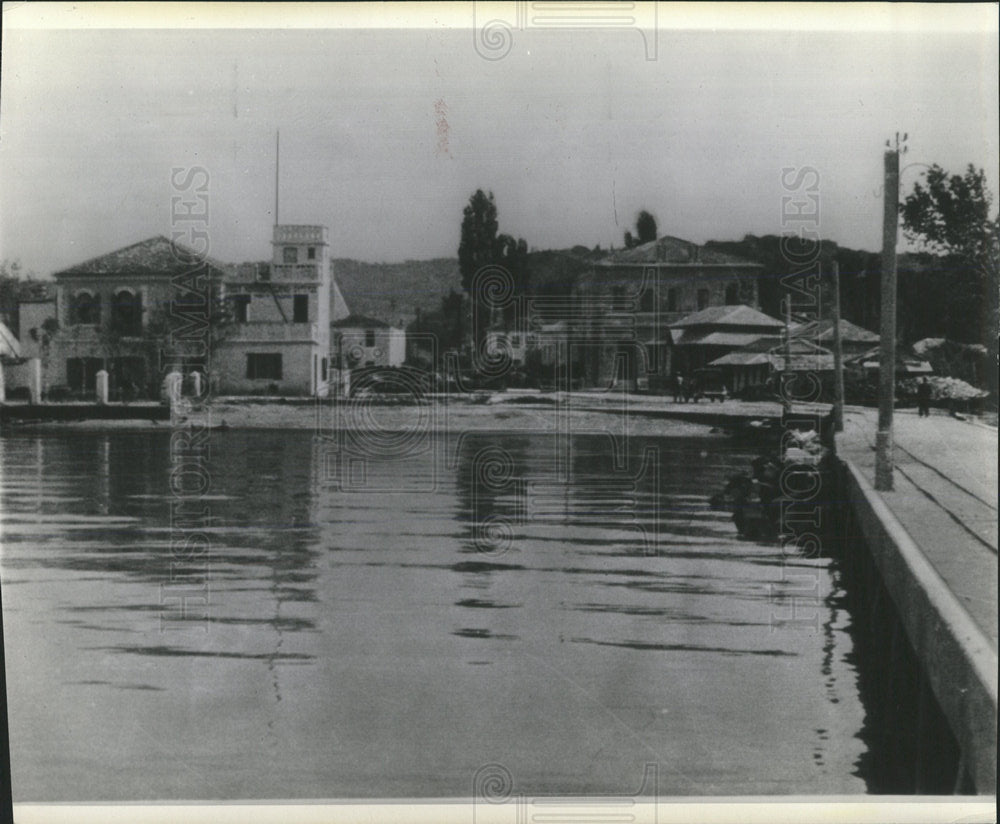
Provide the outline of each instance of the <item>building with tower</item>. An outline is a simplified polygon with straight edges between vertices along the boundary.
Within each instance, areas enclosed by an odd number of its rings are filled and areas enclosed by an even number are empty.
[[[214,352],[211,376],[214,390],[221,394],[248,395],[267,394],[325,396],[329,388],[332,267],[329,251],[327,227],[316,225],[274,225],[271,262],[264,264],[248,264],[237,266],[225,282],[225,296],[230,305],[233,321]]]

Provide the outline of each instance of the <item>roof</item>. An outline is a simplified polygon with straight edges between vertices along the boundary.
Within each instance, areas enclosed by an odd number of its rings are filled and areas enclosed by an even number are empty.
[[[233,267],[200,254],[179,243],[175,243],[161,234],[148,239],[91,259],[53,274],[55,278],[74,277],[114,276],[114,277],[143,275],[174,276],[191,272],[195,265],[203,262],[223,276],[229,274]]]
[[[747,266],[760,267],[760,264],[711,248],[707,248],[676,237],[663,236],[658,239],[641,244],[628,249],[614,250],[595,264],[599,266],[614,266],[624,264],[650,264]]]
[[[752,352],[744,350],[729,353],[710,362],[710,366],[745,366],[768,365],[775,371],[785,371],[783,352]],[[825,351],[810,353],[791,353],[789,359],[789,371],[832,371],[834,367],[833,354]]]
[[[895,370],[907,374],[931,374],[934,370],[930,363],[901,353],[897,350]],[[860,366],[866,369],[878,369],[880,365],[880,349],[876,347],[864,353],[845,359],[845,363]]]
[[[786,346],[781,336],[760,336],[742,349],[729,353],[711,362],[711,366],[750,366],[768,364],[777,371],[783,371]],[[806,339],[793,339],[788,340],[787,349],[792,371],[805,371],[811,369],[822,371],[833,369],[833,356],[830,351]]]
[[[682,335],[674,341],[674,346],[688,346],[692,345],[711,346],[726,346],[734,348],[744,347],[760,338],[760,332],[746,332],[712,331],[698,332],[684,331]]]
[[[0,356],[15,357],[20,357],[21,351],[19,342],[17,338],[4,323],[0,320]]]
[[[769,363],[769,355],[764,352],[749,351],[745,349],[734,351],[712,361],[710,365],[715,366],[749,366],[765,364]]]
[[[340,319],[330,323],[331,328],[391,328],[390,324],[382,320],[359,314],[350,314]]]
[[[834,327],[832,319],[823,319],[797,325],[791,329],[791,336],[832,342],[834,335]],[[841,340],[845,342],[878,344],[880,340],[879,335],[841,318],[839,323]]]
[[[720,326],[759,327],[763,329],[779,329],[784,327],[782,322],[746,305],[730,305],[710,307],[687,316],[674,323],[670,324],[670,328],[685,328],[705,325]]]

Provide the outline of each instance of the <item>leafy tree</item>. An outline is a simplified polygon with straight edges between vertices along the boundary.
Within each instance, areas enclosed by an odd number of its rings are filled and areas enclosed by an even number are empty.
[[[486,194],[480,188],[471,197],[469,203],[464,209],[459,250],[459,266],[463,288],[470,298],[475,320],[474,326],[478,339],[472,343],[478,347],[491,320],[487,303],[484,296],[473,294],[475,275],[485,266],[500,266],[511,275],[513,295],[522,295],[527,291],[528,279],[528,245],[524,239],[517,239],[507,234],[498,235],[497,209],[492,192]],[[505,321],[511,321],[510,310],[505,310]]]
[[[494,262],[498,231],[497,210],[492,192],[486,194],[479,188],[471,197],[468,205],[464,208],[458,257],[463,289],[469,294],[475,275],[481,268]]]
[[[917,182],[902,206],[904,233],[909,240],[934,253],[944,256],[950,269],[948,310],[952,316],[963,320],[971,338],[986,345],[993,368],[987,369],[991,394],[995,399],[997,390],[997,336],[1000,317],[1000,217],[991,215],[992,195],[987,186],[984,171],[970,164],[962,175],[951,175],[935,163],[926,173],[924,183]]]
[[[626,249],[630,249],[634,247],[636,243],[631,231],[626,230],[624,234],[624,243]]]
[[[637,244],[643,244],[657,239],[657,225],[655,217],[646,210],[641,210],[638,215],[636,222]]]
[[[515,240],[511,235],[501,234],[497,239],[495,261],[510,273],[512,280],[512,287],[514,296],[522,296],[527,292],[528,284],[528,246],[524,239]],[[509,326],[513,319],[514,304],[512,302],[505,310],[504,323]]]

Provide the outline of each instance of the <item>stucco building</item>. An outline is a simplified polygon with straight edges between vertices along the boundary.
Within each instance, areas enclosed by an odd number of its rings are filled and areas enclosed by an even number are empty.
[[[232,320],[214,353],[212,374],[213,388],[221,394],[250,395],[267,394],[324,396],[328,393],[329,370],[332,263],[329,252],[327,227],[316,225],[275,225],[273,229],[271,262],[238,266],[225,281],[225,296],[230,308]]]
[[[200,315],[207,327],[208,307],[227,273],[226,265],[200,256],[163,236],[156,236],[54,273],[56,292],[54,312],[59,327],[48,346],[44,383],[47,388],[64,387],[83,398],[94,395],[97,371],[108,371],[112,398],[123,394],[156,395],[168,353],[164,351],[171,323],[180,319],[181,327],[189,321],[197,326]],[[180,361],[192,367],[205,368],[205,353],[189,345]],[[40,316],[26,322],[30,323],[45,319]],[[197,288],[204,291],[200,299],[196,294]]]
[[[406,359],[406,331],[378,319],[358,314],[350,314],[331,323],[330,328],[333,364],[342,369],[387,366],[393,367],[402,366]]]
[[[675,371],[670,325],[688,315],[712,307],[737,306],[759,307],[758,282],[763,273],[762,265],[667,235],[634,248],[613,251],[580,277],[575,292],[577,310],[572,338],[581,349],[580,365],[585,383],[596,386],[663,387]]]

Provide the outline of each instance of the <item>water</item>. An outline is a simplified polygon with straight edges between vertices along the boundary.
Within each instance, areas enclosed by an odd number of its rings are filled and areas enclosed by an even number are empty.
[[[637,793],[647,764],[657,764],[657,791],[666,795],[864,793],[864,714],[836,567],[824,553],[812,559],[738,538],[727,514],[708,511],[707,499],[725,476],[751,458],[721,438],[631,438],[624,447],[600,436],[465,435],[389,443],[315,442],[310,432],[213,432],[199,454],[165,432],[10,435],[0,439],[2,574],[14,796],[19,801],[470,796],[478,768],[497,763],[510,771],[516,793]],[[338,460],[352,450],[382,459]]]

